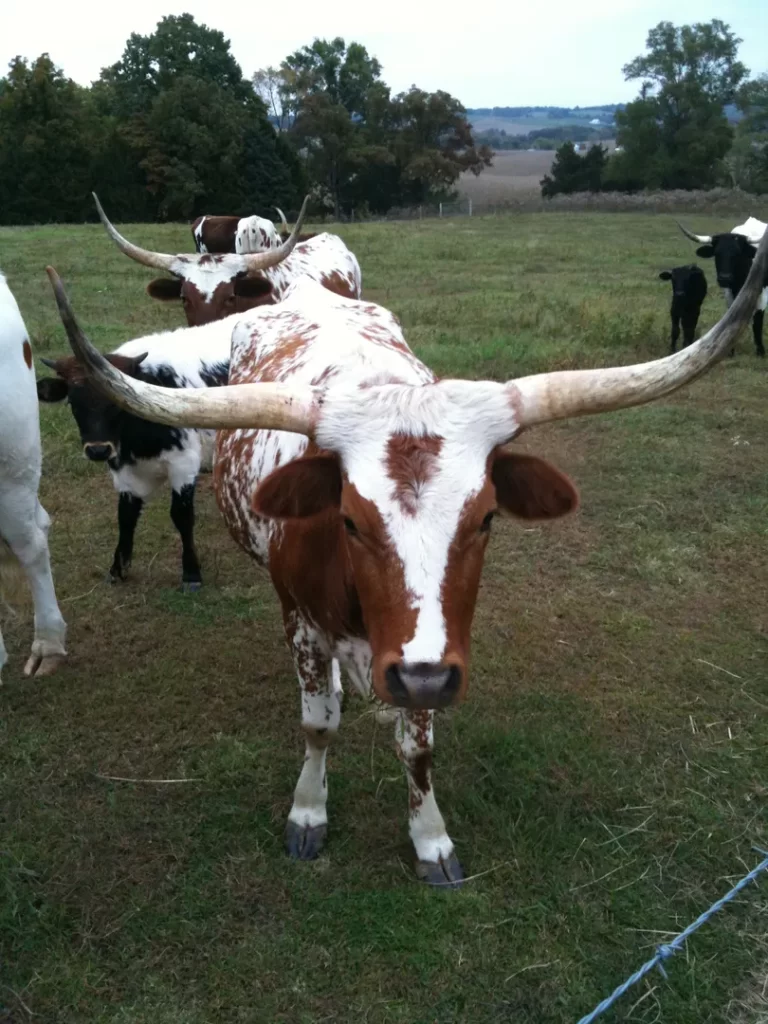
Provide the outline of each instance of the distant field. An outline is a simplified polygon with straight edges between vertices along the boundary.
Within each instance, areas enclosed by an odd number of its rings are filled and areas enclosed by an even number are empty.
[[[509,135],[526,134],[532,131],[563,126],[584,126],[589,124],[590,118],[586,117],[582,119],[571,118],[523,117],[515,119],[506,118],[496,115],[479,115],[472,117],[470,113],[470,118],[474,131],[503,130]]]
[[[550,171],[555,155],[555,151],[535,150],[500,150],[495,153],[492,167],[488,168],[478,177],[468,172],[461,177],[459,184],[459,192],[479,205],[497,203],[502,203],[508,199],[520,197],[522,193],[540,196],[540,184],[542,177]],[[615,140],[601,142],[602,146],[610,151],[615,147]]]
[[[534,191],[538,194],[541,178],[549,172],[554,158],[554,151],[513,151],[498,151],[493,159],[493,167],[486,169],[478,178],[468,172],[461,177],[459,188],[461,193],[479,203],[488,202],[502,202],[513,193],[528,192]]]
[[[43,500],[53,519],[51,551],[62,610],[69,623],[70,663],[53,679],[25,681],[20,673],[31,638],[31,614],[1,615],[9,656],[0,701],[0,1024],[573,1024],[758,861],[753,845],[767,846],[768,654],[768,367],[745,336],[735,354],[688,388],[650,406],[531,429],[518,442],[573,476],[582,497],[578,514],[549,525],[501,520],[494,526],[476,613],[469,698],[436,721],[435,789],[470,880],[461,892],[431,891],[416,881],[407,831],[407,793],[389,727],[377,726],[367,704],[351,695],[329,757],[330,826],[327,850],[316,864],[293,864],[283,853],[282,832],[303,757],[298,690],[271,583],[230,540],[213,498],[210,475],[200,480],[197,531],[205,584],[199,595],[178,594],[178,543],[162,493],[139,524],[134,565],[125,585],[104,583],[116,536],[115,496],[106,471],[84,460],[70,409],[43,407]],[[335,226],[360,259],[366,296],[398,314],[412,348],[441,375],[502,380],[540,371],[638,362],[667,352],[670,289],[656,278],[660,268],[691,260],[693,249],[669,216],[551,213]],[[182,325],[181,306],[151,301],[144,289],[154,273],[124,258],[96,225],[0,229],[0,263],[23,308],[37,359],[69,351],[44,272],[46,262],[59,269],[85,330],[104,351],[148,331]],[[687,949],[639,985],[600,1024],[758,1024],[766,1012],[768,884],[751,887],[689,941]],[[134,242],[171,252],[190,245],[187,225],[136,225],[124,229]],[[545,171],[551,153],[503,155],[479,186],[527,160],[529,178]],[[704,330],[723,312],[708,266],[711,291],[701,314]],[[727,230],[732,217],[693,218],[697,230]],[[127,783],[125,779],[189,779],[185,784]]]

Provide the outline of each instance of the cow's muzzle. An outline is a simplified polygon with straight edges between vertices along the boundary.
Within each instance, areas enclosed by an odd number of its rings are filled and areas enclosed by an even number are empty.
[[[392,663],[386,670],[385,675],[386,688],[393,704],[401,707],[433,709],[446,707],[456,700],[461,690],[462,678],[461,669],[455,665],[424,663],[411,663]]]
[[[104,462],[116,457],[117,453],[114,445],[110,442],[100,442],[98,443],[86,443],[84,446],[84,454],[90,460],[96,462]]]

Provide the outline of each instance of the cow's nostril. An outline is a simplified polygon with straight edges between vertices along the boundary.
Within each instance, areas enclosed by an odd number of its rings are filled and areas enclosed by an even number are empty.
[[[402,706],[406,706],[410,703],[408,691],[402,679],[398,665],[394,663],[385,670],[385,679],[388,691],[395,705]]]

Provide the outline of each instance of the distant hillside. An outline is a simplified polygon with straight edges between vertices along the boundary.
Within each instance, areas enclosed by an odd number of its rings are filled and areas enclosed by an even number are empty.
[[[530,106],[503,106],[472,108],[467,110],[467,115],[476,132],[503,131],[508,135],[524,135],[549,128],[580,126],[610,128],[614,126],[616,111],[622,109],[625,104],[603,104],[586,107]],[[733,105],[725,107],[726,116],[730,122],[737,122],[742,115]]]
[[[598,122],[591,127],[612,128],[615,112],[622,104],[607,104],[587,107],[543,107],[531,106],[478,108],[468,109],[467,115],[477,133],[489,131],[503,131],[508,135],[527,135],[533,131],[543,131],[549,128],[577,126],[587,127],[592,122]]]
[[[625,104],[605,104],[585,107],[529,106],[514,106],[477,108],[467,109],[467,116],[472,125],[475,141],[479,144],[486,144],[497,150],[556,149],[565,141],[584,144],[605,143],[615,138],[615,115]],[[725,106],[726,116],[731,123],[737,122],[742,115],[733,105]]]

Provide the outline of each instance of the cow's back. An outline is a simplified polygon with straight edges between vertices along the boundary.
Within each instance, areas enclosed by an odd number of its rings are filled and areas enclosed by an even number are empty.
[[[309,279],[343,298],[360,299],[362,292],[361,271],[356,257],[339,236],[324,232],[296,245],[289,256],[281,263],[265,272],[273,285],[275,300],[282,299],[289,288],[302,279]]]
[[[379,306],[342,297],[307,277],[293,285],[279,306],[257,308],[241,316],[233,328],[229,384],[271,382],[322,387],[348,387],[352,391],[386,379],[395,379],[402,383],[420,384],[434,380],[434,375],[410,351],[395,315]],[[218,504],[235,540],[262,565],[268,565],[271,538],[282,527],[251,512],[251,498],[260,482],[278,467],[304,455],[310,443],[302,434],[273,430],[239,429],[218,431],[216,441],[214,484]]]

